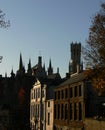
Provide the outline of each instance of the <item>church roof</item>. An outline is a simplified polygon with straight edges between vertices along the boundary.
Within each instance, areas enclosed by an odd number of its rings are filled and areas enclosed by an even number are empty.
[[[50,79],[55,79],[59,78],[60,79],[61,78],[59,74],[58,73],[54,73],[50,75],[49,74],[47,78]]]

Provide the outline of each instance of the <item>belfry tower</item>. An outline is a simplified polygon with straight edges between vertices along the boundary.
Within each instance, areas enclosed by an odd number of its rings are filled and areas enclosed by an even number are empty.
[[[78,72],[76,71],[81,71],[83,69],[83,65],[81,63],[81,43],[71,43],[71,47],[70,45],[71,49],[70,47],[71,53],[71,58],[69,66],[69,73],[72,74]]]

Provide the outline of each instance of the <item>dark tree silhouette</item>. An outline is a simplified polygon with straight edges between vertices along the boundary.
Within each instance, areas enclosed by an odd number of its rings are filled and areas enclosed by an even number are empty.
[[[10,26],[10,21],[5,19],[5,12],[4,14],[2,10],[0,10],[0,27],[2,28],[6,28]]]
[[[87,63],[89,63],[91,69],[90,70],[89,72],[88,70],[88,75],[90,76],[93,83],[93,86],[98,90],[100,91],[98,92],[102,92],[105,91],[105,3],[102,3],[101,5],[101,9],[96,14],[93,18],[92,21],[92,25],[90,27],[90,31],[88,39],[86,45],[84,53],[85,51],[85,58]]]

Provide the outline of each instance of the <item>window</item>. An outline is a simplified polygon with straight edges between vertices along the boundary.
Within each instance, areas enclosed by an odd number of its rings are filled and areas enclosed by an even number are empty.
[[[40,88],[38,88],[38,98],[40,98]]]
[[[76,98],[77,96],[77,86],[75,86],[74,90],[75,88],[75,94],[74,92]]]
[[[48,113],[48,125],[50,125],[50,113]]]
[[[56,119],[56,103],[54,106],[54,119]]]
[[[61,90],[61,97],[63,100],[64,96],[64,90]]]
[[[80,101],[79,104],[79,120],[82,120],[82,107]]]
[[[58,91],[58,99],[60,99],[60,91]]]
[[[39,110],[40,108],[38,103],[38,105],[38,118],[39,116]]]
[[[58,119],[60,119],[60,104],[58,104]]]
[[[35,94],[35,88],[34,91],[34,100],[36,95]]]
[[[64,117],[64,106],[65,105],[61,104],[61,119],[65,118]]]
[[[48,107],[50,107],[50,101],[48,101]]]
[[[82,96],[81,85],[79,85],[79,96]]]
[[[54,93],[55,101],[57,98],[57,92]]]
[[[36,98],[38,98],[38,91],[37,90],[39,89],[36,89]]]
[[[70,88],[70,98],[72,98],[73,97],[72,88]]]
[[[44,96],[44,90],[42,90],[42,99]]]
[[[68,113],[68,107],[66,103],[65,105],[65,120],[66,120],[68,116],[67,117]]]
[[[65,98],[68,98],[68,89],[66,87],[65,92]]]
[[[56,103],[54,106],[54,119],[56,119]]]
[[[76,103],[74,103],[74,120],[78,119],[77,118],[77,114]]]
[[[42,121],[44,118],[44,104],[42,104],[42,114],[41,112],[42,116]]]
[[[72,104],[70,102],[70,120],[72,120]]]

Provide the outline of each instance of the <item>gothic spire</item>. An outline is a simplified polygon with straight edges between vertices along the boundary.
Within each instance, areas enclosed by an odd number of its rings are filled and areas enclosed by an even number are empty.
[[[28,69],[27,71],[30,76],[32,74],[31,63],[31,59],[29,59],[28,68]]]
[[[49,75],[53,73],[53,67],[52,69],[51,58],[49,62],[48,75]]]
[[[23,64],[21,52],[20,54],[19,67],[19,71],[18,69],[17,74],[23,75],[24,73],[25,75],[25,68]]]
[[[28,69],[31,69],[31,59],[29,59]]]
[[[22,56],[20,52],[20,57],[19,66],[19,70],[22,70],[23,69],[23,65]]]

